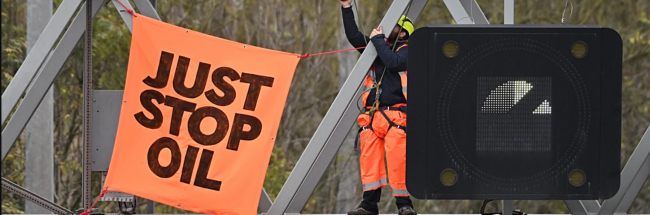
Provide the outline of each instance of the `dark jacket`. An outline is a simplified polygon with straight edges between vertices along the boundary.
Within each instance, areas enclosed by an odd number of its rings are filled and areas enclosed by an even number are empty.
[[[381,77],[385,67],[387,67],[382,83],[380,87],[381,91],[380,98],[380,106],[390,106],[401,103],[406,103],[406,99],[402,92],[401,79],[398,72],[407,70],[407,59],[408,47],[404,47],[396,52],[392,51],[392,47],[386,43],[384,34],[379,34],[372,38],[369,38],[360,32],[355,22],[352,7],[346,8],[342,8],[342,13],[345,32],[348,40],[354,47],[361,47],[366,46],[364,38],[369,42],[372,41],[377,51],[378,56],[375,60],[375,76],[377,83]],[[369,94],[366,104],[369,106],[373,104],[375,100],[376,94],[374,88]],[[385,32],[391,32],[394,28],[392,26],[383,28]],[[395,50],[404,44],[404,42],[398,42]],[[364,49],[359,49],[359,52],[363,52]]]

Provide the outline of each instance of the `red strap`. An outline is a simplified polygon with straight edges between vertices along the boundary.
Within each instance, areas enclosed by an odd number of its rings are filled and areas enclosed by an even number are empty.
[[[308,53],[304,55],[299,56],[299,58],[307,58],[313,56],[323,55],[336,53],[348,51],[361,49],[366,48],[365,46],[363,47],[353,48],[341,50],[327,52],[312,54],[308,54]]]
[[[398,51],[402,48],[408,46],[408,44],[406,43],[402,45],[403,46],[398,47],[396,51]]]
[[[137,17],[133,10],[128,8],[119,0],[116,1],[125,8],[127,12],[131,13],[134,17]]]
[[[90,208],[86,211],[78,215],[89,215],[90,212],[92,208],[93,208],[100,198],[101,198],[106,194],[108,187],[105,188],[105,189],[101,191],[100,195],[94,202]]]

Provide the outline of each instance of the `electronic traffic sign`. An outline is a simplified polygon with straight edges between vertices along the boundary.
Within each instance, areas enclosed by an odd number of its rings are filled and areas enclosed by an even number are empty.
[[[620,35],[612,29],[588,26],[480,26],[442,25],[417,29],[410,38],[409,45],[408,85],[410,97],[408,101],[407,172],[407,188],[414,197],[424,199],[596,199],[610,198],[617,192],[620,181],[622,42]]]

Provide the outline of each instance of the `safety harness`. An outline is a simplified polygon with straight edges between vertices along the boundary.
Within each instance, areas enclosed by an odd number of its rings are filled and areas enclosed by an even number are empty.
[[[375,132],[372,126],[374,119],[373,111],[379,111],[387,121],[390,125],[387,131],[394,127],[401,129],[406,133],[406,126],[401,126],[391,121],[384,111],[394,110],[396,111],[400,111],[405,114],[407,114],[407,107],[405,106],[398,107],[382,106],[377,107],[378,101],[377,101],[379,96],[376,97],[375,104],[369,108],[366,102],[370,92],[373,89],[378,89],[375,93],[379,95],[380,93],[379,87],[380,83],[376,83],[373,76],[375,67],[374,68],[374,64],[366,78],[364,85],[366,89],[362,95],[364,107],[364,112],[362,113],[369,112],[370,114],[370,121],[369,125],[363,126],[359,128],[354,145],[354,150],[357,151],[361,133],[362,132],[369,129],[373,132]],[[405,100],[407,97],[407,70],[399,72],[401,80],[402,90]],[[397,49],[398,52],[402,48],[408,46],[408,44],[404,44]]]
[[[384,111],[391,110],[399,111],[405,114],[407,114],[407,107],[405,106],[397,107],[383,106],[385,107],[380,107],[377,109],[389,123],[389,127],[387,130],[387,132],[393,127],[400,129],[402,129],[406,134],[407,132],[407,126],[402,126],[391,121]],[[354,150],[357,151],[361,133],[362,132],[366,130],[370,130],[373,132],[375,132],[372,126],[375,117],[371,117],[370,122],[368,125],[360,127],[357,134],[354,145]],[[370,110],[370,108],[365,108],[366,112]]]
[[[362,113],[369,112],[370,117],[370,121],[369,125],[360,127],[354,144],[354,150],[357,151],[361,132],[369,129],[373,132],[375,132],[372,126],[374,119],[374,112],[378,109],[390,125],[387,131],[394,127],[401,129],[406,133],[406,126],[401,126],[391,121],[384,111],[387,110],[398,110],[406,114],[406,106],[398,107],[380,106],[379,98],[381,93],[381,89],[380,87],[387,68],[385,66],[381,77],[378,82],[374,76],[375,67],[374,62],[372,67],[367,76],[364,82],[366,89],[360,98],[363,98],[364,110]],[[405,99],[407,99],[407,70],[399,72],[401,80],[402,89]],[[376,89],[375,93],[376,97],[374,103],[370,108],[366,108],[368,107],[366,103],[369,93],[372,89]],[[408,14],[412,1],[409,1],[405,14]],[[402,48],[408,46],[407,42],[395,50],[396,52]],[[396,40],[392,48],[394,51],[397,44],[399,42]],[[401,33],[403,29],[401,25],[397,35]],[[368,42],[364,35],[364,40],[367,46]],[[362,34],[366,34],[362,30]],[[356,0],[355,1],[355,5],[357,5]],[[357,9],[357,14],[359,14]]]

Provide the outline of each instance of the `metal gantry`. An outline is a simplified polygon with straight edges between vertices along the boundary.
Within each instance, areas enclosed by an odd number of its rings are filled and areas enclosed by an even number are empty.
[[[89,0],[92,4],[78,0],[64,0],[58,8],[42,34],[48,36],[40,37],[12,80],[2,96],[2,123],[10,118],[9,122],[2,131],[2,161],[33,114],[40,102],[58,74],[63,64],[85,31],[87,21],[92,20],[99,10],[109,0]],[[259,210],[265,214],[300,214],[330,162],[331,162],[357,117],[355,98],[361,94],[361,83],[377,54],[371,42],[367,49],[363,52],[340,91],[278,195],[274,203],[263,189],[260,197]],[[596,200],[565,201],[572,214],[626,214],[650,174],[650,126],[646,132],[622,172],[620,189],[616,195],[601,205]],[[85,107],[94,114],[83,118],[88,120],[84,131],[87,143],[94,142],[93,148],[111,150],[114,138],[121,101],[122,91],[103,91],[90,89],[84,92],[84,99],[89,99]],[[457,24],[490,24],[475,0],[443,0]],[[3,178],[2,187],[42,206],[58,214],[72,214],[75,213],[43,198]],[[379,26],[392,26],[407,9],[410,1],[393,1]],[[161,20],[155,9],[155,0],[132,0],[141,14],[159,20]],[[93,162],[84,169],[84,176],[91,171],[106,171],[111,156],[93,156]],[[126,8],[114,0],[113,3],[131,32],[133,17],[125,11],[133,8],[128,1],[124,1]],[[429,0],[413,0],[407,15],[415,22]],[[504,0],[504,24],[514,24],[514,0]],[[55,47],[55,43],[78,8],[81,8]],[[504,211],[513,211],[508,209],[513,207],[512,201],[503,201]],[[90,198],[90,190],[84,189],[84,208],[88,207],[85,201]],[[24,97],[11,117],[9,117],[21,98],[24,93]],[[93,119],[106,119],[101,123],[91,123]],[[148,204],[148,213],[153,213],[153,204]],[[86,152],[91,150],[91,144],[85,144]],[[85,153],[89,160],[93,153]],[[88,36],[84,41],[89,42],[92,38]],[[92,105],[94,102],[108,105]],[[85,58],[89,63],[91,58]]]

